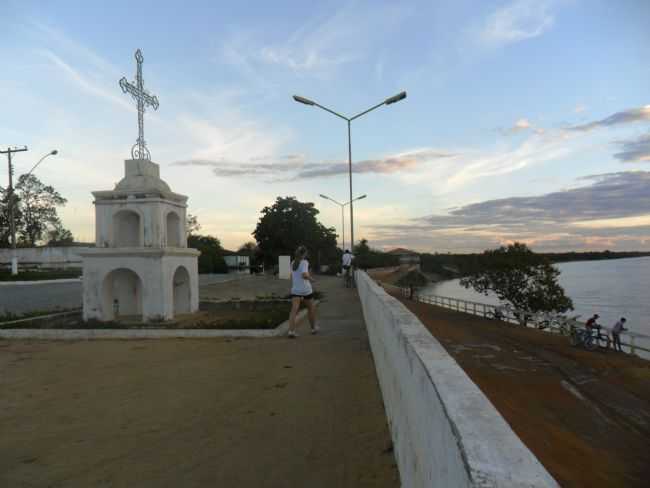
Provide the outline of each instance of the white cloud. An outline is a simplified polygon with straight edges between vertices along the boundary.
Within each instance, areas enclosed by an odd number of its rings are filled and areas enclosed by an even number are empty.
[[[505,134],[513,134],[525,131],[534,128],[534,127],[527,118],[521,118],[516,121],[514,125],[501,131]]]
[[[645,105],[640,107],[623,110],[615,113],[605,118],[587,123],[570,127],[566,130],[585,132],[600,128],[616,126],[639,122],[650,121],[650,105]]]
[[[395,26],[407,16],[411,9],[402,5],[382,5],[362,6],[356,3],[350,3],[323,20],[320,19],[309,21],[288,36],[279,40],[265,41],[261,39],[263,34],[247,35],[238,30],[224,45],[222,53],[225,60],[236,66],[248,75],[258,77],[264,68],[265,76],[269,77],[268,68],[275,66],[288,70],[295,75],[328,75],[339,67],[360,59],[378,38],[388,36]]]
[[[111,91],[99,83],[91,81],[89,77],[85,76],[79,71],[67,63],[56,54],[49,50],[43,50],[38,52],[50,61],[56,67],[65,74],[67,78],[75,83],[75,84],[88,93],[104,99],[124,109],[131,111],[135,111],[133,104],[127,102],[127,99],[114,94],[113,92],[117,93],[117,90]]]
[[[588,185],[535,196],[502,198],[477,202],[452,209],[446,214],[437,214],[417,219],[387,222],[371,225],[372,233],[376,240],[386,245],[416,247],[426,250],[477,251],[517,240],[528,244],[539,250],[597,249],[636,250],[650,249],[648,234],[650,227],[650,192],[648,188],[650,172],[632,171],[582,177],[579,181],[590,181]]]
[[[552,27],[554,23],[554,17],[550,11],[551,2],[544,0],[516,0],[498,9],[489,15],[479,33],[479,39],[489,45],[496,46],[509,44],[533,38],[541,35]]]
[[[554,160],[569,154],[573,150],[568,143],[569,137],[562,131],[536,131],[515,147],[506,146],[490,152],[484,150],[480,152],[474,150],[464,152],[460,151],[461,155],[453,163],[460,168],[447,177],[447,186],[451,188],[463,186],[474,180],[486,177],[507,174],[532,165]]]

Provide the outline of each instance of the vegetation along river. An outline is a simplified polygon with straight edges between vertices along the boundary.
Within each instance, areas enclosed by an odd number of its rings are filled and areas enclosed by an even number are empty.
[[[650,257],[572,262],[561,263],[556,265],[561,271],[559,281],[573,301],[575,310],[568,315],[581,315],[580,320],[585,320],[595,312],[601,316],[599,322],[603,325],[611,327],[617,319],[623,316],[627,318],[626,327],[632,332],[650,335]],[[429,285],[421,293],[433,294],[498,305],[499,301],[495,296],[485,296],[460,286],[459,280],[450,280]]]

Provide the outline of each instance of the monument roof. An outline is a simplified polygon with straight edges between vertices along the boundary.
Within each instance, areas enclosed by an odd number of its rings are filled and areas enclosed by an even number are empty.
[[[99,198],[104,199],[122,198],[123,196],[136,195],[156,196],[176,201],[185,201],[188,197],[174,193],[166,182],[159,177],[159,165],[148,160],[140,159],[125,160],[125,176],[116,184],[114,189],[110,191],[97,191],[92,194]]]
[[[115,185],[115,191],[128,192],[157,193],[171,193],[171,189],[167,183],[161,179],[147,175],[136,175],[131,177],[126,176],[119,182]]]

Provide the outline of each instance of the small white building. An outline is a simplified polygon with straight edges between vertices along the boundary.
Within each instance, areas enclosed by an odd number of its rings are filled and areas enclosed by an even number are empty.
[[[250,257],[242,255],[236,255],[228,255],[224,256],[225,262],[229,269],[236,270],[248,270],[250,267]]]
[[[173,193],[167,183],[160,179],[158,165],[148,160],[134,159],[125,161],[125,177],[110,191],[93,191],[96,219],[96,248],[80,252],[83,259],[83,320],[96,319],[102,321],[121,319],[146,321],[171,319],[178,314],[198,311],[198,270],[197,259],[199,251],[187,248],[186,229],[186,196]]]

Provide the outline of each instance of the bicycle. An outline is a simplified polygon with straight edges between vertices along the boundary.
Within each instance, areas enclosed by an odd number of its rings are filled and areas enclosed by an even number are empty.
[[[502,308],[497,306],[493,309],[488,311],[486,315],[487,318],[495,320],[502,321],[506,318],[502,310]]]
[[[556,317],[552,314],[548,312],[538,312],[531,317],[531,321],[539,330],[550,329],[553,327],[556,320]]]
[[[575,347],[582,347],[587,350],[592,351],[601,348],[608,350],[611,345],[611,340],[608,335],[603,333],[600,327],[595,328],[592,330],[585,328],[580,328],[574,327],[571,332],[570,339],[571,345]],[[601,340],[605,344],[601,347]],[[594,329],[596,332],[594,335]]]

